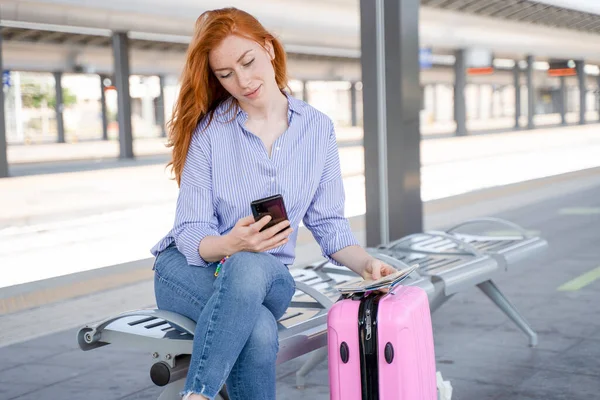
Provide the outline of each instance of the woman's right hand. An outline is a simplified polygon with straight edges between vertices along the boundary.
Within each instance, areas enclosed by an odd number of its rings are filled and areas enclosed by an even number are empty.
[[[255,222],[254,217],[250,215],[239,220],[231,231],[226,235],[230,237],[231,243],[236,252],[240,251],[259,252],[263,252],[287,244],[289,235],[293,232],[289,220],[283,221],[261,232],[259,231],[271,220],[271,216],[266,216]]]

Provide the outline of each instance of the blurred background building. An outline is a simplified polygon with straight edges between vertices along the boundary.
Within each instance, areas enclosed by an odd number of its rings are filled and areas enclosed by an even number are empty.
[[[129,50],[126,62],[130,70],[131,120],[133,136],[137,138],[157,137],[164,133],[163,124],[168,120],[177,91],[179,74],[198,8],[205,9],[221,6],[221,1],[208,1],[200,7],[185,3],[173,8],[157,1],[148,1],[140,10],[123,2],[9,1],[2,3],[4,87],[6,98],[6,141],[14,145],[62,141],[73,142],[117,137],[117,98],[112,77],[117,67],[114,57],[115,32],[124,32]],[[598,122],[600,62],[597,53],[598,17],[583,5],[561,8],[559,4],[529,1],[447,1],[423,0],[420,21],[420,41],[421,129],[423,134],[533,127],[529,121],[528,90],[532,91],[532,123],[537,127],[582,122]],[[248,10],[256,14],[265,25],[281,37],[289,53],[291,88],[294,94],[330,115],[339,126],[360,126],[362,122],[360,55],[357,7],[353,1],[311,2],[286,5],[274,13],[265,5],[249,5]],[[455,116],[456,51],[464,57],[464,112]],[[57,121],[55,94],[57,83],[63,88],[61,129]],[[466,126],[456,128],[463,113]],[[289,23],[289,11],[294,13],[294,23]],[[527,59],[532,62],[529,80]],[[518,82],[514,71],[521,72]]]

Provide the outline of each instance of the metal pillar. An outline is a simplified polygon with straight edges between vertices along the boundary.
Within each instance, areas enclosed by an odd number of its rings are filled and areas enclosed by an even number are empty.
[[[456,58],[454,66],[455,75],[454,94],[454,116],[456,124],[456,136],[462,136],[466,135],[466,101],[465,96],[466,76],[465,53],[464,49],[455,50],[455,58]]]
[[[108,124],[107,115],[106,96],[105,94],[106,86],[104,82],[108,77],[104,75],[100,75],[101,99],[101,108],[102,130],[102,140],[108,140]]]
[[[159,77],[159,94],[156,105],[157,109],[156,116],[157,118],[156,123],[160,126],[161,130],[161,137],[166,137],[165,115],[164,96],[164,84],[165,78],[161,74]]]
[[[520,73],[520,68],[518,62],[519,61],[515,61],[515,65],[513,71],[514,86],[515,94],[515,110],[514,114],[515,116],[515,120],[514,129],[520,129],[520,124],[519,122],[521,114],[521,96]]]
[[[419,42],[418,38],[419,0],[360,0],[361,22],[361,59],[363,90],[365,169],[366,201],[366,237],[368,246],[374,246],[422,230],[422,203],[421,199],[419,110],[421,102],[421,93],[419,81]]]
[[[481,86],[482,85],[478,84],[475,86],[476,90],[476,119],[482,119],[482,108],[481,103],[482,99],[481,90]]]
[[[129,86],[129,65],[128,40],[126,32],[115,32],[113,35],[113,47],[115,80],[114,79],[118,97],[118,126],[119,128],[120,158],[134,158],[133,149],[133,141],[131,117],[131,102]]]
[[[350,91],[350,96],[351,118],[351,126],[356,128],[357,124],[357,108],[356,87],[356,82],[351,82]]]
[[[56,99],[55,103],[55,107],[57,126],[57,131],[58,135],[57,142],[60,143],[65,143],[64,119],[63,118],[64,105],[62,83],[62,72],[56,72],[53,73],[55,79]]]
[[[587,108],[586,101],[587,90],[586,79],[586,75],[584,69],[584,60],[576,61],[576,70],[578,79],[579,95],[580,99],[579,106],[579,124],[582,125],[586,123],[585,117]]]
[[[490,85],[491,89],[491,93],[490,104],[489,115],[490,119],[493,119],[494,117],[495,105],[495,99],[497,91],[494,83]]]
[[[437,93],[438,87],[437,83],[433,83],[435,84],[432,84],[432,101],[433,105],[432,112],[432,121],[437,121],[437,97],[438,97]]]
[[[598,120],[600,123],[600,74],[597,78],[597,85],[598,101],[597,99],[598,105]]]
[[[303,80],[302,83],[302,100],[307,103],[309,102],[308,89],[308,82],[305,80]]]
[[[527,55],[527,62],[526,75],[528,94],[528,118],[527,129],[534,129],[535,127],[534,123],[535,105],[535,91],[533,81],[533,67],[534,57],[531,55]]]
[[[559,101],[559,109],[561,120],[561,125],[566,125],[566,112],[567,108],[566,99],[566,80],[565,76],[561,76],[560,78]]]
[[[7,177],[9,176],[8,168],[7,149],[5,118],[4,95],[4,86],[3,81],[0,85],[0,178]],[[2,28],[0,25],[0,73],[3,74],[2,47],[3,46],[2,39]]]
[[[501,86],[499,90],[499,105],[500,111],[499,109],[500,117],[503,118],[505,116],[504,97],[505,86]]]

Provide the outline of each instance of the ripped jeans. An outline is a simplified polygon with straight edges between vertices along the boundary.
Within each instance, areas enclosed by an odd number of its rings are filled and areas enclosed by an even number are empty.
[[[213,276],[218,263],[212,263],[206,268],[188,265],[185,258],[173,244],[157,256],[154,267],[155,273],[154,285],[158,308],[179,313],[197,322],[193,344],[193,352],[185,385],[182,395],[192,393],[200,394],[213,400],[225,382],[231,400],[253,399],[274,400],[276,395],[276,359],[279,346],[277,321],[285,312],[295,291],[295,283],[287,266],[268,253],[239,252],[227,259],[217,277]]]

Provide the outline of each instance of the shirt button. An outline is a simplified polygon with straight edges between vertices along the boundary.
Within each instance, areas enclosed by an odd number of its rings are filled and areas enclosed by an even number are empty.
[[[280,147],[276,147],[276,150],[279,151],[280,149]]]
[[[272,183],[275,179],[273,176],[271,179]]]

